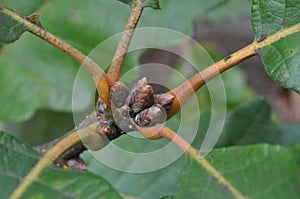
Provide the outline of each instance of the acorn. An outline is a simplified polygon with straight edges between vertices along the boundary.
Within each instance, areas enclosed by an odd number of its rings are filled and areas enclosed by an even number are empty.
[[[161,105],[166,111],[170,109],[171,106],[174,99],[174,96],[173,96],[169,94],[158,94],[154,95],[154,103],[157,104]]]
[[[127,87],[122,83],[120,81],[116,81],[118,82],[113,83],[110,88],[110,100],[113,105],[117,108],[119,108],[125,104],[127,97],[129,93],[129,91]]]
[[[147,127],[156,125],[156,124],[164,122],[166,118],[166,113],[165,109],[161,106],[157,104],[156,104],[142,111],[138,114],[136,115],[135,120],[136,124],[140,125],[138,126],[143,126]]]

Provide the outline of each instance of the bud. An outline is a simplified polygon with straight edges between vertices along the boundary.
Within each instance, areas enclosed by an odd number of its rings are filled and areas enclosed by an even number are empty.
[[[174,99],[174,96],[173,96],[169,94],[157,94],[155,95],[154,96],[154,103],[157,104],[161,105],[165,110],[171,109],[170,108]]]
[[[111,87],[110,88],[110,100],[113,105],[117,108],[119,108],[125,104],[127,96],[128,96],[129,92],[128,88],[122,83],[118,81],[114,83],[113,83]]]
[[[108,140],[112,140],[118,137],[122,134],[121,132],[115,124],[113,120],[107,120],[109,121],[104,120],[100,122],[99,122],[96,128],[97,128],[97,132],[103,134],[107,137]]]
[[[126,102],[131,109],[130,110],[130,115],[133,117],[138,113],[146,108],[147,108],[153,105],[154,101],[154,97],[153,90],[151,86],[147,84],[147,82],[146,78],[143,78],[137,82],[134,86],[130,92]]]
[[[166,117],[166,112],[164,108],[162,106],[158,105],[154,105],[149,108],[142,111],[138,114],[137,114],[135,118],[135,122],[140,126],[153,126],[159,123],[161,123],[165,121]]]

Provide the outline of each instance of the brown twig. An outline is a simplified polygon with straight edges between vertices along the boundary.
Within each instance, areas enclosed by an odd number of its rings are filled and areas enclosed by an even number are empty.
[[[108,76],[109,82],[115,82],[119,80],[121,73],[123,63],[126,56],[126,53],[133,35],[135,29],[142,12],[143,8],[143,4],[142,0],[138,0],[132,5],[131,6],[131,10],[130,15],[126,24],[117,48],[114,55],[111,65],[108,72]]]
[[[196,91],[208,81],[223,72],[235,65],[256,54],[254,50],[254,43],[247,46],[236,52],[217,62],[196,74],[180,85],[167,93],[172,94],[170,95],[176,96],[174,100],[171,107],[168,112],[168,118],[174,115],[180,110],[180,106],[184,104],[194,93]]]
[[[228,189],[228,190],[235,198],[240,199],[245,199],[246,197],[242,194],[228,181],[223,177],[221,173],[214,168],[206,159],[202,158],[200,158],[199,153],[195,148],[190,145],[187,141],[173,131],[167,127],[156,126],[148,128],[140,127],[137,126],[138,131],[143,135],[149,138],[158,137],[163,137],[167,139],[168,139],[174,143],[185,152],[187,153],[195,160],[213,177],[222,185]]]
[[[50,44],[62,51],[68,55],[79,63],[83,65],[90,74],[97,88],[99,95],[105,102],[109,103],[108,90],[109,88],[107,82],[107,78],[105,72],[91,59],[87,56],[82,53],[78,50],[67,43],[63,41],[38,25],[27,19],[21,16],[15,12],[1,5],[0,6],[0,12],[1,12],[27,27],[28,31],[39,37]]]
[[[210,66],[196,74],[186,81],[177,87],[170,91],[168,93],[176,97],[175,98],[171,107],[168,112],[168,118],[177,113],[180,109],[180,105],[183,105],[189,98],[196,91],[208,81],[223,72],[238,64],[252,56],[256,55],[260,50],[260,49],[269,45],[289,35],[300,31],[300,23],[285,29],[281,30],[274,34],[268,37],[263,40],[255,41],[252,43],[241,49]]]

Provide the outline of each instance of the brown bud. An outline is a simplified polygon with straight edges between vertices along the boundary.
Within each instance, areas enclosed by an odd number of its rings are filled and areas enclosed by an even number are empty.
[[[107,138],[108,140],[112,140],[118,137],[122,134],[120,130],[116,127],[113,120],[109,120],[109,121],[104,120],[100,122],[99,122],[97,126],[97,129],[98,133],[104,134]]]
[[[160,123],[164,122],[166,118],[166,114],[165,110],[162,106],[158,105],[154,105],[149,108],[142,111],[138,114],[137,114],[135,118],[135,122],[140,126],[153,126],[159,123]]]
[[[154,96],[152,87],[149,85],[147,85],[147,81],[146,78],[143,78],[137,82],[130,92],[126,102],[131,109],[130,110],[130,115],[134,117],[135,115],[146,108],[147,108],[153,105],[154,101]]]
[[[114,83],[113,83],[111,87],[110,88],[110,100],[113,105],[117,108],[121,108],[120,107],[125,104],[127,97],[129,93],[129,91],[127,87],[122,83],[118,81]]]
[[[174,99],[174,96],[173,96],[169,94],[158,94],[154,95],[154,103],[157,104],[162,105],[160,106],[164,107],[165,110],[168,110],[171,106]]]

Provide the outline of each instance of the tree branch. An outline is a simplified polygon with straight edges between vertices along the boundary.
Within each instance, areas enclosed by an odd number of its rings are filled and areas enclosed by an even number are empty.
[[[205,69],[196,74],[180,85],[167,93],[174,96],[175,98],[173,102],[171,107],[168,112],[168,119],[175,114],[180,110],[180,105],[183,105],[190,97],[196,91],[208,81],[223,72],[238,64],[252,56],[256,55],[260,50],[260,49],[269,45],[288,35],[292,34],[296,32],[300,31],[300,24],[298,24],[285,29],[281,30],[274,34],[268,37],[261,41],[255,41],[247,46],[237,51],[212,65],[209,66]]]
[[[141,15],[143,8],[143,4],[142,0],[138,0],[131,6],[131,10],[130,15],[126,24],[117,48],[114,55],[110,68],[108,72],[108,78],[110,82],[114,82],[118,81],[121,75],[122,66],[126,56],[126,53],[133,35],[135,29]]]

